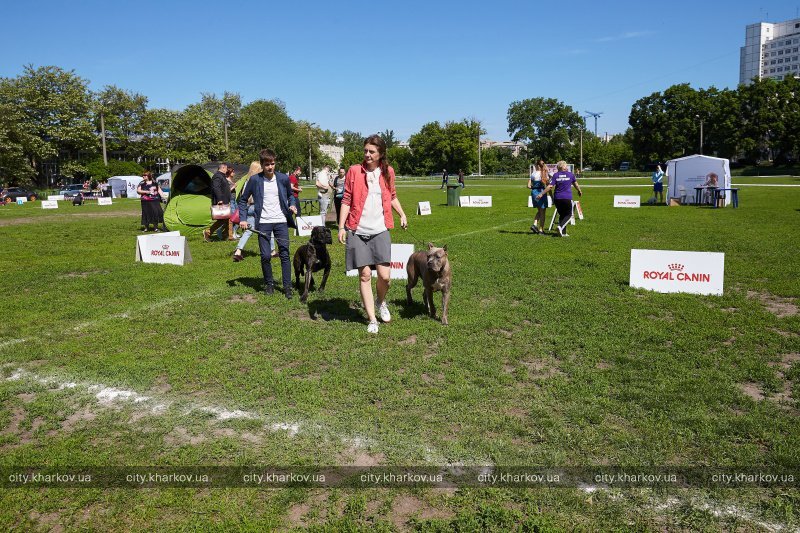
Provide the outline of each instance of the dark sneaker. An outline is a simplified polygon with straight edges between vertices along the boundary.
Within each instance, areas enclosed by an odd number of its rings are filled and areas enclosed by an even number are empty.
[[[243,255],[240,253],[238,253],[234,252],[233,257],[233,261],[235,262],[239,262],[243,260]],[[237,248],[237,252],[239,251]]]
[[[289,300],[291,300],[293,297],[293,293],[291,287],[286,287],[284,290],[285,297]]]
[[[265,294],[268,296],[270,296],[274,294],[274,287],[275,286],[267,284],[265,288]]]
[[[538,234],[540,233],[540,231],[537,226],[533,225],[531,225],[530,228],[533,233]]]

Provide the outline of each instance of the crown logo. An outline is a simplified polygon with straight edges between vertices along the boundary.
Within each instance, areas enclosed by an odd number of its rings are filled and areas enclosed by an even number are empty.
[[[684,267],[684,265],[677,263],[673,263],[668,265],[668,268],[672,271],[683,271]]]

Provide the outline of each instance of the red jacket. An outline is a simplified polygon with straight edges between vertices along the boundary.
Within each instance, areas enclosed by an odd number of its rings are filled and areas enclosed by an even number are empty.
[[[350,166],[345,178],[345,189],[342,204],[350,206],[349,214],[345,222],[345,228],[355,230],[358,226],[368,194],[367,172],[362,164]],[[395,174],[393,167],[388,167],[389,178],[387,187],[385,176],[381,175],[379,182],[381,188],[384,219],[387,229],[392,229],[394,225],[391,203],[396,197]]]

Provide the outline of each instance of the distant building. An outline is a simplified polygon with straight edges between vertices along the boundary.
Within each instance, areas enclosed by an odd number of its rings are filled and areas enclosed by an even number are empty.
[[[513,156],[515,157],[519,156],[522,150],[526,150],[526,146],[524,143],[516,141],[495,141],[483,139],[480,141],[481,149],[484,149],[496,147],[503,148],[507,149],[511,151]]]
[[[800,77],[800,18],[777,23],[759,23],[748,25],[746,29],[745,45],[740,49],[740,84],[749,84],[753,78],[761,79],[768,78],[780,80],[787,76]]]
[[[335,162],[337,166],[340,165],[344,155],[344,147],[340,146],[330,145],[319,145],[320,151],[327,156],[331,157]]]

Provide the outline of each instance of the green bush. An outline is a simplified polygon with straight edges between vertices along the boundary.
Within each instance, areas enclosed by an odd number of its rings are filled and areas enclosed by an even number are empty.
[[[109,160],[106,167],[101,157],[90,162],[86,166],[87,172],[87,176],[95,180],[102,180],[107,179],[113,176],[124,176],[141,175],[145,169],[136,162],[128,161]]]

